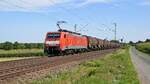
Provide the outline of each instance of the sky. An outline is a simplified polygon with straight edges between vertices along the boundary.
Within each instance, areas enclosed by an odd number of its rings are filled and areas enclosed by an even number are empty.
[[[57,21],[66,21],[67,23],[61,25],[62,28],[74,31],[74,25],[77,24],[77,31],[85,35],[88,35],[104,39],[108,39],[109,40],[114,39],[114,23],[117,23],[117,38],[118,40],[123,38],[125,42],[131,41],[131,40],[135,42],[139,40],[145,40],[146,38],[150,38],[150,0],[0,0],[0,42],[10,41],[13,42],[17,41],[20,42],[33,42],[35,43],[40,42],[44,42],[45,36],[47,32],[53,31],[57,31],[58,29],[56,25]]]

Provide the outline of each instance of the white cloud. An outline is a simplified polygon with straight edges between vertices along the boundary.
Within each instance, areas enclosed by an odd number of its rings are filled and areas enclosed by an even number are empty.
[[[39,9],[48,7],[59,3],[63,3],[65,1],[57,0],[52,1],[50,0],[1,0],[0,3],[0,10],[3,11],[28,11],[39,10]]]
[[[143,34],[147,35],[150,35],[150,32],[146,32]]]
[[[81,5],[81,6],[94,3],[109,3],[113,0],[87,0],[79,5]]]
[[[139,4],[141,5],[150,5],[150,0],[145,0],[141,3]]]
[[[87,0],[86,2],[94,3],[97,2],[107,3],[113,0]]]
[[[112,1],[113,0],[77,0],[79,1],[75,0],[0,0],[0,11],[27,11],[31,12],[40,11],[44,9],[47,9],[48,7],[60,5],[73,4],[75,5],[73,6],[80,6],[78,5],[83,6],[88,4],[97,3],[108,3]]]

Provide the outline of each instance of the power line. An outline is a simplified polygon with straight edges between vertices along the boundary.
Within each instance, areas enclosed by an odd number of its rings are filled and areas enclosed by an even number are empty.
[[[98,31],[110,31],[114,33],[114,40],[117,40],[117,23],[113,23],[114,26],[114,29],[111,28],[111,27],[108,26],[108,25],[102,24],[103,26],[105,26],[107,29],[100,29],[100,28],[97,28]],[[108,30],[107,30],[108,29]]]

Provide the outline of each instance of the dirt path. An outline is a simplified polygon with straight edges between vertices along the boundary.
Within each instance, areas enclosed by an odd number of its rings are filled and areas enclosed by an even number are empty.
[[[140,52],[133,47],[130,49],[130,53],[131,55],[132,61],[138,73],[140,81],[141,81],[141,84],[150,84],[150,56],[148,56],[148,55],[141,52]]]

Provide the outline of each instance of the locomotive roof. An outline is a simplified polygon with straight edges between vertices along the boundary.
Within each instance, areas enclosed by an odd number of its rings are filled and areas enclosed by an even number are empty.
[[[76,32],[70,31],[69,30],[59,29],[58,32],[68,32],[74,34],[81,35],[81,34]]]

